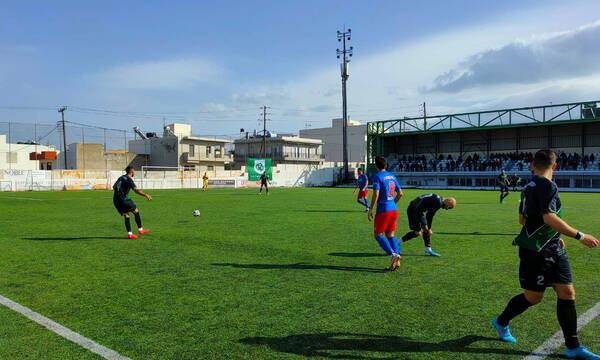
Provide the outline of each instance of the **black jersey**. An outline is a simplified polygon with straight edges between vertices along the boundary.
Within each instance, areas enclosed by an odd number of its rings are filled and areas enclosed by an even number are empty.
[[[441,196],[434,194],[424,194],[415,199],[410,203],[409,208],[414,211],[421,215],[426,213],[426,218],[429,228],[431,228],[432,223],[434,215],[439,209],[443,207],[443,199]]]
[[[129,191],[137,187],[135,183],[132,178],[126,175],[122,175],[118,179],[113,186],[114,194],[114,198],[121,199],[129,199]]]
[[[558,191],[556,184],[547,178],[536,175],[523,189],[521,196],[521,201],[519,209],[519,213],[524,216],[525,222],[520,234],[517,237],[514,242],[518,246],[531,250],[538,251],[550,242],[559,240],[560,234],[545,223],[542,216],[547,213],[555,213],[562,219],[562,206]]]
[[[509,181],[510,181],[508,175],[506,174],[499,174],[496,179],[498,184],[501,186],[505,186],[508,185]]]
[[[267,184],[267,180],[268,178],[266,174],[267,173],[263,173],[260,178],[261,184]]]

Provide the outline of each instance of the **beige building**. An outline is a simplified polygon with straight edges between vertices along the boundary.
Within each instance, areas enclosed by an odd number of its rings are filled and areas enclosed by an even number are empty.
[[[153,137],[129,141],[129,151],[134,154],[145,156],[147,158],[146,165],[151,166],[160,167],[179,168],[184,167],[212,171],[224,170],[226,164],[229,164],[232,160],[231,155],[227,154],[226,145],[232,143],[232,140],[200,137],[191,136],[191,125],[187,124],[178,124],[176,123],[166,126],[162,137]]]
[[[266,138],[266,158],[272,158],[272,165],[283,164],[321,164],[323,160],[322,152],[323,144],[322,140],[305,138],[294,135],[285,136],[279,135],[273,135]],[[240,165],[245,165],[247,158],[263,158],[263,140],[262,136],[247,136],[246,138],[238,139],[234,142],[235,147],[234,156],[236,167]]]
[[[36,170],[50,170],[56,168],[57,162],[57,154],[59,153],[54,146],[47,146],[36,144],[11,144],[6,142],[6,135],[0,135],[0,169]]]
[[[299,131],[299,136],[305,138],[320,139],[323,143],[323,153],[325,162],[343,162],[343,122],[342,118],[332,119],[332,127],[327,128],[305,129]],[[367,125],[353,120],[349,118],[347,125],[348,162],[366,163],[366,151]]]
[[[136,155],[130,153],[126,150],[113,150],[103,151],[103,145],[98,143],[72,143],[67,146],[67,169],[90,170],[123,170],[127,166],[131,164],[134,160],[143,162],[145,159],[136,159]],[[60,168],[64,168],[64,160],[61,155],[59,159]]]

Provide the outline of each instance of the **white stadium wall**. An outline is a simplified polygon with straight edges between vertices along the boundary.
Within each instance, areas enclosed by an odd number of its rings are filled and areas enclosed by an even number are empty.
[[[0,170],[0,191],[57,191],[62,190],[111,189],[112,185],[123,172],[117,171],[46,170]],[[167,189],[202,188],[202,177],[206,171],[209,178],[209,187],[228,188],[253,187],[260,186],[257,182],[248,181],[244,167],[240,170],[222,171],[207,171],[201,170],[179,171],[175,170],[155,171],[137,171],[135,177],[136,184],[143,189]],[[295,187],[332,186],[339,182],[342,167],[335,163],[321,165],[280,165],[273,168],[273,176],[272,187]]]

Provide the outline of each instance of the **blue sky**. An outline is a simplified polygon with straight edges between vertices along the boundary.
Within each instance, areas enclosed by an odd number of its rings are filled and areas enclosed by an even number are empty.
[[[259,106],[272,106],[269,127],[275,131],[296,131],[301,128],[325,126],[341,113],[336,33],[345,24],[353,30],[352,44],[355,50],[348,87],[350,116],[361,122],[419,115],[419,104],[426,100],[430,114],[597,99],[600,93],[599,7],[595,1],[456,1],[156,1],[19,1],[4,4],[0,17],[0,121],[53,123],[59,115],[52,107],[73,106],[67,117],[76,122],[127,129],[137,125],[148,131],[159,131],[164,120],[191,122],[195,134],[236,134],[241,127],[251,130],[258,127]],[[113,113],[101,114],[77,109],[90,108],[130,113],[128,117]],[[1,106],[46,107],[50,109],[6,109]]]

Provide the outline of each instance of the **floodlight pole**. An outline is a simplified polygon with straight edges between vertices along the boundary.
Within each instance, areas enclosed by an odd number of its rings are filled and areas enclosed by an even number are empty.
[[[338,42],[342,42],[342,50],[338,49],[336,50],[337,58],[342,58],[342,62],[340,66],[341,71],[342,89],[342,108],[343,116],[342,120],[343,144],[343,181],[345,182],[349,179],[348,160],[347,137],[347,124],[348,120],[347,111],[347,94],[346,85],[349,74],[349,65],[350,60],[349,58],[353,56],[353,47],[346,48],[346,40],[351,41],[351,29],[345,29],[345,27],[343,32],[337,31],[337,36]]]
[[[68,165],[67,160],[67,156],[66,137],[65,116],[64,112],[68,109],[65,105],[57,111],[62,114],[62,122],[63,142],[63,148],[64,154],[63,152],[64,161],[64,165],[65,171],[68,167],[66,166]]]

